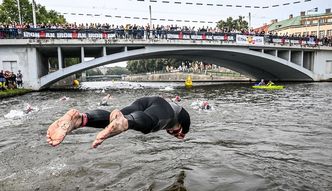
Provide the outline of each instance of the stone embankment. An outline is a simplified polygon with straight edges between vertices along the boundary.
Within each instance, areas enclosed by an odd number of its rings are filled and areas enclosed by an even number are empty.
[[[128,81],[185,81],[185,80],[189,74],[190,75],[193,81],[250,81],[250,79],[244,76],[242,76],[238,74],[231,73],[219,75],[212,75],[214,74],[207,75],[203,74],[185,73],[175,72],[177,73],[168,73],[156,74],[136,75],[130,75],[123,78],[123,80]]]

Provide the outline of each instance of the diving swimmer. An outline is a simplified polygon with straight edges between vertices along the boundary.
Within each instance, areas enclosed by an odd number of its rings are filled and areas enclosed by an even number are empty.
[[[47,142],[52,146],[57,146],[62,142],[67,134],[76,129],[84,127],[105,128],[100,132],[98,133],[92,145],[93,148],[95,148],[108,138],[117,135],[130,129],[142,132],[142,133],[146,134],[162,130],[166,130],[167,133],[179,139],[183,139],[189,131],[190,125],[190,115],[184,108],[173,102],[168,102],[163,98],[155,96],[156,97],[143,97],[138,99],[128,106],[121,109],[122,110],[116,109],[111,112],[104,110],[98,109],[82,113],[75,109],[71,109],[63,116],[50,125],[47,131]]]

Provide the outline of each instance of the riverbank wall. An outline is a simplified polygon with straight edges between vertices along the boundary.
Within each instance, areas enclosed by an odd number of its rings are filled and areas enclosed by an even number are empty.
[[[176,73],[172,73],[152,74],[148,74],[132,75],[121,78],[126,81],[143,81],[141,82],[150,81],[148,82],[155,81],[161,82],[166,81],[176,81],[174,82],[181,81],[179,82],[185,81],[185,79],[189,76],[191,76],[193,82],[198,81],[196,82],[203,81],[249,81],[253,80],[244,76],[234,73],[225,74],[221,75],[217,75],[209,74],[211,75],[202,74],[188,73],[178,72],[174,72]]]

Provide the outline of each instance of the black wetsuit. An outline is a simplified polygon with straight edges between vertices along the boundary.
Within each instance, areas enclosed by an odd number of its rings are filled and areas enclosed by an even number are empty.
[[[164,99],[160,97],[144,97],[138,99],[128,106],[120,110],[126,119],[128,119],[129,129],[132,129],[146,133],[154,132],[163,129],[172,128],[178,121],[178,117],[179,113],[183,111],[182,107],[172,102],[168,102]],[[110,122],[109,120],[110,112],[103,110],[97,109],[99,110],[93,110],[86,113],[88,120],[86,126],[94,127],[99,128],[105,128]],[[190,124],[190,118],[189,121]]]

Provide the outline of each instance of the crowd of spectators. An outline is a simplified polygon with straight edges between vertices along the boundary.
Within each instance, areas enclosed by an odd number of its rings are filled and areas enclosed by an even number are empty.
[[[182,32],[185,34],[194,34],[201,33],[214,34],[218,33],[227,34],[241,34],[245,35],[266,36],[267,41],[273,37],[278,37],[282,39],[290,39],[288,40],[297,39],[304,40],[311,38],[325,46],[332,46],[332,36],[324,36],[317,39],[317,37],[313,35],[302,35],[270,33],[267,34],[263,31],[259,31],[244,29],[240,30],[230,29],[228,28],[220,29],[216,27],[198,27],[200,28],[186,26],[170,25],[150,25],[148,24],[144,26],[142,25],[131,24],[123,25],[117,25],[105,23],[104,24],[96,23],[77,24],[77,23],[56,24],[44,23],[38,24],[35,28],[32,23],[24,23],[21,25],[15,22],[10,24],[6,23],[0,23],[0,38],[22,38],[22,31],[27,30],[33,30],[37,31],[44,30],[71,31],[99,31],[97,32],[111,31],[115,33],[115,38],[126,39],[130,38],[133,39],[154,38],[155,39],[165,39],[168,33],[177,32]]]
[[[22,87],[23,83],[22,79],[23,77],[23,76],[20,70],[19,70],[17,74],[16,74],[13,72],[6,70],[8,71],[5,71],[1,70],[0,75],[0,91],[6,90],[9,89],[15,89],[19,87]]]

